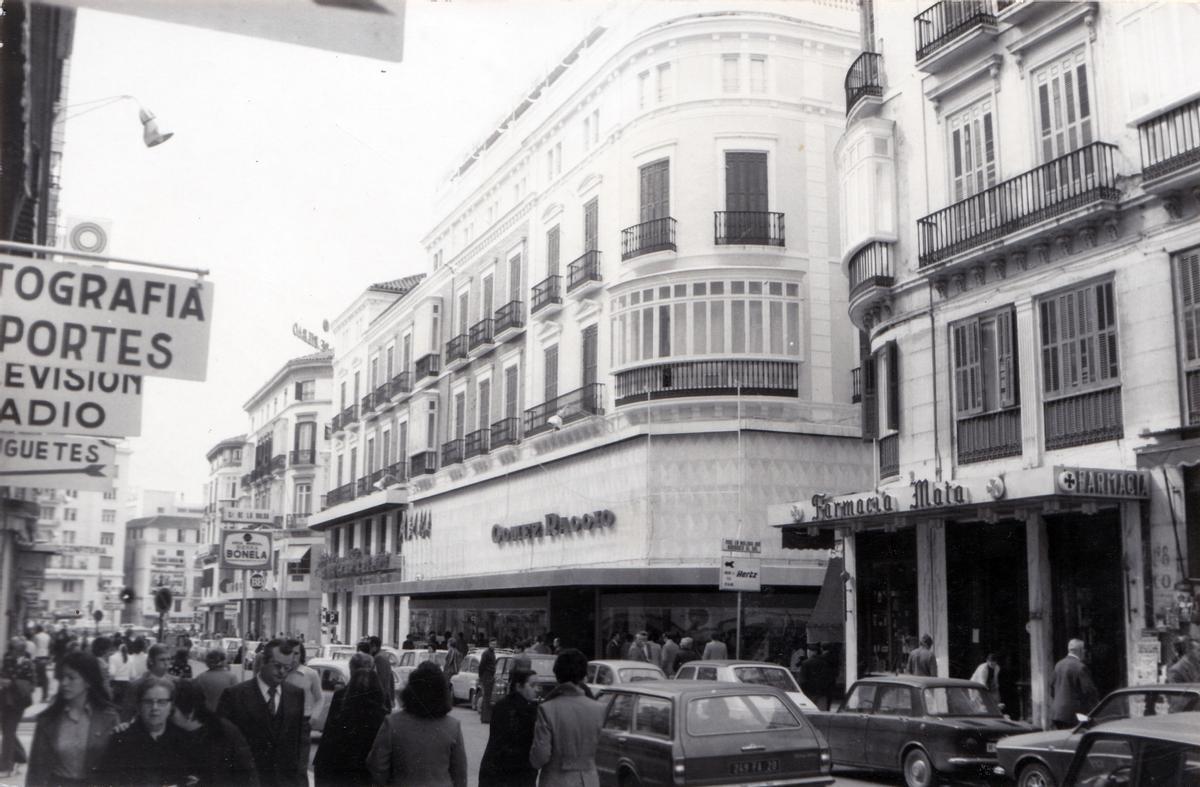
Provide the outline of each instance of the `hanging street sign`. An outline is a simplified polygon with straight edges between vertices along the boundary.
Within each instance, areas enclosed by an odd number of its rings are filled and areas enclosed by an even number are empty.
[[[30,435],[0,432],[0,486],[43,487],[102,492],[111,491],[116,468],[116,449],[112,443],[91,437]]]
[[[272,539],[269,531],[252,531],[226,530],[221,533],[220,568],[251,570],[270,570],[272,562]]]
[[[0,426],[30,432],[60,434],[64,433],[110,437],[132,437],[142,435],[142,379],[140,375],[70,369],[53,366],[0,361]]]
[[[274,515],[269,509],[234,508],[220,507],[218,517],[222,523],[239,524],[253,524],[270,525],[274,524]]]
[[[720,584],[719,589],[723,591],[744,591],[759,592],[761,588],[761,558],[722,556],[720,567]]]
[[[0,255],[0,362],[202,381],[206,378],[214,284],[189,278],[106,267]]]

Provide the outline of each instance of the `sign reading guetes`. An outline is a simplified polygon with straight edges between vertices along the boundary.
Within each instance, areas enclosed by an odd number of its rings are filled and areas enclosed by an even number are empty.
[[[110,443],[90,437],[17,434],[0,432],[0,485],[43,487],[105,492],[110,491],[115,473],[115,447]]]
[[[271,533],[264,531],[243,531],[227,530],[222,532],[221,539],[220,564],[222,568],[250,570],[270,570],[272,561],[272,542]]]
[[[2,256],[0,260],[0,359],[7,363],[42,365],[204,381],[206,374],[214,285],[186,278],[103,267]]]

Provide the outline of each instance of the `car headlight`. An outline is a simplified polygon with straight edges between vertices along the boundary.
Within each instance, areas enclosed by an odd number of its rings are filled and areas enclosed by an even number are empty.
[[[973,752],[978,750],[980,746],[980,742],[978,738],[971,736],[967,736],[961,740],[961,747],[968,752]]]

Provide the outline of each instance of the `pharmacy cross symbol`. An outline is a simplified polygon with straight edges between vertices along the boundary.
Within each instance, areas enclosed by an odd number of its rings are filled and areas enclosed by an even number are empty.
[[[1074,491],[1077,485],[1077,479],[1073,471],[1063,471],[1060,476],[1060,485],[1067,491]]]

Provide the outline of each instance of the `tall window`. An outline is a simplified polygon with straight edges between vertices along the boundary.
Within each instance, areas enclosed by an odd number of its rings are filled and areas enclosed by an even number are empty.
[[[340,410],[345,410],[347,406],[347,385],[346,381],[342,381],[339,386],[340,398]]]
[[[401,365],[402,371],[410,371],[412,367],[412,338],[411,334],[405,334],[402,339],[402,344]]]
[[[370,377],[369,382],[369,390],[373,392],[379,385],[379,357],[373,357],[370,362],[370,369],[369,373]]]
[[[669,159],[662,159],[640,167],[640,219],[642,223],[670,216],[669,199],[670,195],[669,184]]]
[[[458,295],[458,314],[459,334],[463,335],[467,334],[469,326],[469,292],[465,290]]]
[[[426,423],[427,434],[426,449],[431,450],[436,449],[437,427],[437,420],[436,401],[431,400],[428,404],[428,409]]]
[[[490,409],[491,405],[490,396],[490,380],[482,380],[478,386],[477,402],[478,408],[478,429],[486,429],[490,424]]]
[[[1016,344],[1013,309],[1009,308],[960,322],[952,326],[953,360],[956,411],[959,417],[991,412],[1016,405],[1019,399],[1017,384]]]
[[[376,441],[374,436],[368,438],[366,448],[364,459],[364,475],[369,476],[375,470],[376,456]]]
[[[305,380],[295,382],[295,400],[301,402],[315,400],[315,380]]]
[[[103,546],[115,545],[115,534],[112,532],[101,532],[100,544]]]
[[[1039,301],[1043,389],[1046,399],[1070,395],[1092,389],[1109,387],[1120,383],[1117,346],[1117,329],[1112,281],[1104,281],[1061,292]]]
[[[466,418],[466,395],[465,391],[460,391],[454,395],[454,438],[461,439],[465,436]]]
[[[63,517],[64,521],[77,521],[77,509],[71,508],[64,508],[63,513]]]
[[[504,414],[506,418],[513,418],[518,417],[520,413],[519,404],[519,374],[518,367],[514,365],[506,368],[504,377],[505,381],[504,392],[505,401],[504,408]]]
[[[1085,49],[1079,48],[1038,69],[1034,74],[1032,82],[1036,91],[1038,126],[1042,161],[1046,162],[1091,143],[1094,137]]]
[[[509,259],[509,301],[521,301],[521,257],[519,254]]]
[[[727,54],[722,56],[721,66],[722,68],[722,91],[728,93],[736,93],[740,91],[740,56],[736,54]]]
[[[380,467],[385,470],[392,462],[392,445],[391,443],[392,433],[390,429],[386,429],[382,432],[381,443],[381,452]]]
[[[559,275],[560,257],[560,227],[556,225],[547,232],[547,276]]]
[[[656,98],[659,103],[664,103],[672,98],[674,89],[674,82],[673,71],[670,63],[659,64],[656,70]]]
[[[593,324],[584,329],[582,335],[582,386],[586,387],[597,381],[598,335],[598,327]]]
[[[312,489],[311,484],[305,483],[299,483],[295,485],[295,493],[294,512],[298,515],[307,515],[311,513],[312,507]]]
[[[954,201],[959,201],[982,191],[995,184],[997,180],[997,171],[992,102],[989,98],[972,105],[950,116],[947,123],[950,142],[951,183]]]
[[[543,402],[550,402],[558,397],[558,362],[559,354],[557,345],[553,345],[544,349],[544,383]]]
[[[102,523],[115,523],[116,519],[116,510],[102,510]]]
[[[482,278],[480,292],[480,319],[486,319],[491,317],[494,306],[494,278],[493,274],[489,273]]]
[[[385,370],[386,378],[389,382],[394,377],[395,373],[394,365],[395,345],[389,345],[385,351]]]
[[[766,212],[768,208],[768,195],[767,191],[768,163],[766,152],[737,152],[731,151],[725,153],[726,185],[726,211]]]
[[[638,74],[638,109],[645,109],[650,103],[650,71],[645,71]]]
[[[750,72],[750,92],[757,94],[767,93],[766,55],[751,55],[749,60]]]
[[[1190,425],[1200,423],[1200,248],[1193,248],[1175,255],[1177,334],[1180,338],[1179,352],[1186,397],[1187,421]]]
[[[397,440],[397,450],[398,456],[402,459],[407,459],[408,429],[408,421],[401,421],[397,427],[398,431]]]
[[[296,423],[294,437],[294,450],[299,451],[314,451],[316,439],[316,423],[312,421],[300,421]]]

